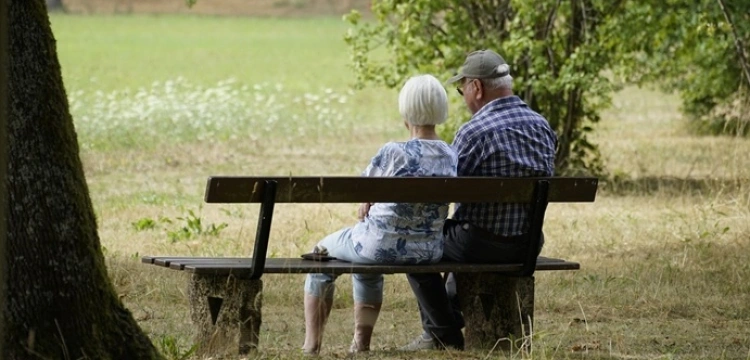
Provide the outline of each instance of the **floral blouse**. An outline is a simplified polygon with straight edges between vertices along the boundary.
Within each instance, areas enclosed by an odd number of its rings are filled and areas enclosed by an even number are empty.
[[[387,264],[411,264],[434,263],[441,259],[443,252],[443,225],[448,213],[449,203],[375,203],[364,220],[353,227],[351,235],[355,250],[359,256]],[[380,149],[362,175],[372,177],[443,176],[457,176],[457,154],[451,146],[441,140],[429,140],[413,139],[406,142],[389,142]]]

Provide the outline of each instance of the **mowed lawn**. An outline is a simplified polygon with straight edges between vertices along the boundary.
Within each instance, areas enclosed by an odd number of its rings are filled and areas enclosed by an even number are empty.
[[[254,206],[204,205],[201,200],[207,175],[357,175],[385,141],[406,139],[397,111],[396,90],[373,88],[357,92],[349,90],[354,78],[348,67],[349,53],[342,39],[348,27],[338,17],[294,20],[179,16],[54,16],[51,20],[92,197],[111,276],[123,300],[152,340],[172,359],[191,347],[193,334],[186,297],[187,275],[139,264],[140,255],[243,256],[251,253],[258,209]],[[541,359],[750,359],[750,149],[749,140],[726,137],[697,137],[686,132],[677,97],[648,89],[625,88],[603,118],[595,136],[615,182],[606,183],[594,204],[550,205],[545,230],[548,240],[542,254],[582,262],[580,272],[538,273],[532,352],[509,357]],[[304,332],[302,296],[303,276],[266,276],[263,325],[259,358],[299,358]],[[373,341],[375,359],[482,359],[504,357],[494,352],[452,352],[400,353],[393,350],[421,331],[416,305],[403,275],[387,276],[385,302]],[[278,205],[269,250],[273,256],[298,256],[326,234],[354,222],[356,209],[349,205]],[[345,358],[352,331],[351,284],[347,276],[340,278],[335,306],[324,341],[323,358]],[[469,116],[456,98],[450,112]]]

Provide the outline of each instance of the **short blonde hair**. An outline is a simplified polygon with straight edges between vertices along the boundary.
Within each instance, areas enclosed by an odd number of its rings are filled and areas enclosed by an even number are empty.
[[[443,124],[446,121],[448,112],[448,101],[446,91],[438,79],[431,75],[421,75],[410,78],[404,85],[399,94],[399,111],[403,119],[410,124],[419,126]]]

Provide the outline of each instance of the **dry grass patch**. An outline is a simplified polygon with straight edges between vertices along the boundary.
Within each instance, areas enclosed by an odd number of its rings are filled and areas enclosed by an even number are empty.
[[[750,232],[750,201],[740,178],[732,188],[709,183],[693,190],[683,181],[655,187],[634,186],[619,192],[613,186],[601,191],[595,204],[552,204],[547,211],[545,255],[580,261],[583,269],[577,272],[537,273],[536,323],[531,354],[510,354],[510,358],[664,359],[749,358],[750,339],[744,330],[750,326],[750,259],[747,236]],[[88,177],[99,206],[101,235],[110,253],[112,275],[128,306],[157,343],[165,337],[175,337],[184,349],[189,347],[193,335],[184,294],[188,278],[178,272],[139,265],[132,254],[239,256],[251,254],[257,214],[256,205],[200,205],[206,175],[215,174],[255,175],[356,174],[386,136],[382,134],[347,144],[333,137],[328,143],[276,141],[276,153],[238,142],[205,147],[199,143],[166,148],[156,153],[134,151],[128,155],[142,162],[123,164]],[[270,275],[265,277],[266,284],[261,358],[298,358],[303,337],[302,290],[304,275]],[[269,253],[279,257],[296,257],[328,233],[354,222],[354,205],[290,205],[277,206]],[[437,358],[494,358],[500,355],[485,352],[405,354],[393,351],[420,332],[415,302],[403,275],[387,276],[384,310],[376,328],[373,359]],[[326,336],[324,358],[343,358],[352,334],[351,283],[348,276],[340,277],[334,310]],[[144,231],[136,231],[130,224],[139,218],[182,217],[191,209],[205,224],[228,224],[216,236],[206,235],[171,242],[167,235],[179,222]],[[86,164],[111,161],[108,154],[93,154]],[[328,147],[329,142],[340,142],[340,147]]]

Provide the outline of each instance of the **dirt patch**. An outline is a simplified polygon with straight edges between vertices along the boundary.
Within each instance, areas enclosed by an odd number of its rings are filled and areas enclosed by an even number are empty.
[[[199,0],[191,9],[187,6],[185,0],[63,0],[67,12],[91,14],[95,13],[118,14],[144,13],[149,14],[182,13],[212,15],[254,16],[271,17],[298,17],[328,15],[339,15],[347,13],[353,9],[368,13],[371,4],[371,0],[230,0]]]

